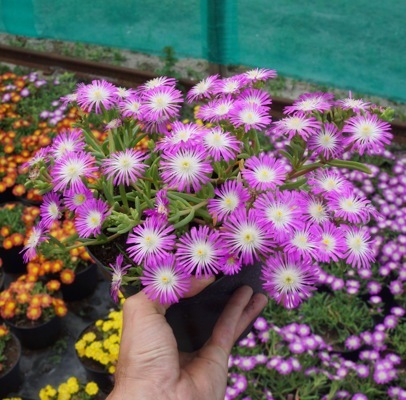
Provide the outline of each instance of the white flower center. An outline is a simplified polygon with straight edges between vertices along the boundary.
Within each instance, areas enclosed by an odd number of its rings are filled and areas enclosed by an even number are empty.
[[[334,148],[336,144],[336,139],[328,133],[324,133],[324,134],[319,135],[318,139],[320,147],[321,145],[322,147],[330,150]]]
[[[59,212],[59,210],[57,204],[53,202],[48,207],[48,212],[51,216],[54,219],[58,218]]]
[[[97,228],[100,226],[102,218],[102,216],[100,212],[95,210],[90,212],[89,213],[86,219],[86,222],[89,227],[93,229]]]
[[[230,106],[227,104],[221,104],[217,106],[214,111],[216,115],[221,116],[225,115],[226,114],[230,111]]]
[[[240,117],[243,122],[244,123],[250,125],[257,123],[260,119],[258,115],[251,110],[245,110],[241,112]]]
[[[322,236],[322,243],[327,251],[331,251],[334,250],[336,243],[336,241],[334,237],[330,235],[324,234]]]
[[[121,154],[117,161],[118,161],[118,168],[120,168],[122,170],[127,172],[128,171],[132,168],[134,164],[133,159],[129,156],[125,154]]]
[[[331,178],[327,178],[329,179],[326,179],[321,182],[321,186],[322,186],[324,190],[329,191],[337,189],[338,186],[337,182],[333,179]]]
[[[237,90],[239,86],[238,82],[234,81],[227,81],[225,85],[223,91],[226,93],[233,93]]]
[[[269,220],[274,223],[276,227],[283,227],[290,219],[290,212],[288,208],[287,207],[277,206],[272,206],[267,208],[266,213]]]
[[[107,98],[108,96],[108,92],[104,89],[100,87],[97,88],[91,89],[89,93],[89,97],[92,101],[96,102],[100,102]]]
[[[199,264],[204,264],[204,265],[208,264],[212,261],[213,255],[213,250],[211,246],[209,244],[202,240],[200,240],[192,245],[191,252],[193,259],[194,263]]]
[[[152,252],[158,248],[161,242],[161,238],[153,231],[147,231],[141,239],[141,244],[143,248],[144,248],[146,252]]]
[[[33,230],[27,242],[27,247],[32,248],[36,247],[39,241],[41,234],[41,232],[39,231]]]
[[[299,248],[304,250],[309,248],[308,238],[306,234],[302,233],[297,233],[293,239],[292,242],[295,246]]]
[[[259,182],[264,183],[268,183],[273,182],[275,178],[275,174],[274,170],[271,169],[264,166],[263,167],[257,168],[255,172],[254,172],[256,180]]]
[[[228,211],[232,211],[237,207],[239,203],[239,199],[237,195],[234,193],[229,193],[221,200],[221,204],[222,208]]]
[[[286,121],[286,125],[288,129],[295,130],[300,130],[304,128],[306,124],[305,124],[303,120],[297,117],[292,117]]]
[[[206,81],[200,81],[195,87],[194,91],[198,94],[203,94],[209,89],[210,85],[210,83]]]
[[[342,209],[347,212],[354,213],[358,212],[360,208],[360,205],[352,199],[347,199],[345,198],[340,200],[339,204]]]
[[[366,251],[366,247],[367,247],[362,237],[358,236],[352,236],[348,238],[347,239],[347,244],[350,249],[354,252],[360,254],[364,253]]]
[[[86,196],[82,194],[77,194],[73,196],[75,197],[74,198],[73,200],[74,204],[78,206],[84,203],[86,199]]]
[[[297,269],[289,265],[285,267],[277,269],[275,273],[275,277],[276,289],[283,292],[289,292],[296,291],[302,282],[302,278],[300,273]]]
[[[198,167],[199,165],[196,159],[190,156],[182,156],[175,160],[175,167],[178,173],[182,175],[187,177],[191,177],[195,175],[198,171]]]
[[[160,111],[166,109],[170,103],[171,98],[170,97],[170,96],[164,93],[158,95],[151,100],[151,107],[155,109]]]

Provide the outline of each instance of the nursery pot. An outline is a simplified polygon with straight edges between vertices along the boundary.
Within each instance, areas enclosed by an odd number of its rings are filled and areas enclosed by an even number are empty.
[[[211,336],[214,326],[228,301],[236,290],[245,285],[252,287],[254,293],[265,293],[262,288],[261,273],[261,264],[257,262],[253,265],[243,267],[239,273],[234,275],[225,275],[218,279],[197,295],[190,298],[180,300],[179,303],[173,305],[166,311],[166,318],[173,331],[175,337],[180,351],[189,352],[195,351],[202,347]],[[106,279],[111,279],[111,274],[99,259],[87,250],[98,266]],[[126,298],[137,293],[137,289],[131,286],[123,286],[121,289]],[[254,320],[244,332],[239,339],[244,337],[251,331]]]
[[[226,275],[220,278],[210,285],[197,295],[190,298],[183,299],[169,308],[166,313],[166,318],[174,333],[180,351],[187,352],[192,352],[197,350],[202,347],[211,336],[214,327],[224,308],[234,292],[239,288],[246,285],[251,287],[255,293],[264,293],[262,286],[261,275],[261,271],[262,265],[258,262],[253,265],[243,267],[239,273],[234,275]],[[238,339],[239,341],[248,334],[253,326],[254,319]]]
[[[111,392],[114,386],[114,376],[107,371],[105,369],[103,366],[95,361],[83,359],[75,352],[77,357],[82,365],[86,372],[86,376],[88,381],[93,381],[99,386],[100,390],[107,394]],[[78,340],[95,324],[93,322],[83,330],[80,334]]]
[[[96,288],[98,279],[97,268],[96,264],[92,264],[88,265],[83,269],[75,274],[75,279],[72,284],[67,284],[61,283],[61,289],[64,301],[76,301],[81,300],[86,297],[92,294]]]
[[[13,274],[22,274],[26,272],[26,266],[24,262],[22,254],[20,254],[24,246],[23,245],[19,246],[16,246],[9,249],[5,249],[2,247],[0,247],[0,257],[3,261],[3,268],[5,272]]]
[[[12,332],[19,338],[22,345],[27,348],[32,349],[38,349],[50,346],[58,339],[60,332],[61,328],[61,324],[60,317],[56,316],[51,319],[47,321],[37,325],[27,326],[17,325],[13,322],[9,320],[5,320],[6,324],[10,327]]]
[[[7,188],[4,192],[0,193],[0,204],[3,203],[15,202],[17,200],[16,196],[12,193],[12,188]]]
[[[5,277],[3,270],[3,268],[0,268],[0,291],[2,291],[4,287],[4,283]]]
[[[15,357],[12,364],[6,371],[0,372],[0,399],[5,397],[12,392],[16,392],[21,384],[21,378],[19,365],[21,356],[21,346],[19,341],[17,337],[12,334],[11,337],[12,344],[8,343],[7,346],[8,349],[14,349],[15,353]],[[10,354],[8,358],[12,355]]]

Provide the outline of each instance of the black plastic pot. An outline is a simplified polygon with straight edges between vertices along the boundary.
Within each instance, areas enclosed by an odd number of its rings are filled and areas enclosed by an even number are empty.
[[[92,294],[96,288],[98,280],[97,265],[95,264],[90,264],[84,269],[75,274],[75,279],[72,284],[61,284],[61,289],[64,301],[76,301],[81,300],[86,297]]]
[[[32,349],[38,349],[47,347],[51,345],[58,339],[61,329],[61,322],[60,317],[56,316],[51,319],[39,325],[31,327],[17,326],[12,322],[8,320],[5,320],[6,324],[10,327],[11,331],[18,337],[22,345],[27,348]]]
[[[86,372],[86,376],[88,381],[92,381],[96,383],[99,387],[105,394],[109,394],[112,390],[114,386],[114,376],[104,369],[104,368],[101,364],[99,368],[91,367],[83,360],[82,360],[76,352],[77,357]],[[94,323],[92,323],[81,332],[77,340],[79,340]]]
[[[193,352],[201,348],[211,336],[215,324],[233,293],[239,288],[246,285],[250,286],[255,293],[265,293],[262,286],[261,273],[262,267],[260,263],[256,263],[253,265],[243,267],[239,273],[234,275],[224,275],[197,295],[190,298],[180,300],[179,303],[173,305],[166,311],[166,318],[168,323],[172,329],[178,345],[179,350],[185,352]],[[111,274],[99,259],[98,259],[87,250],[107,280],[111,278]],[[126,298],[137,293],[136,288],[129,286],[122,286],[121,290]],[[253,320],[238,340],[244,338],[250,331],[254,322]]]
[[[20,369],[19,365],[21,356],[21,346],[19,341],[17,337],[12,334],[12,340],[14,340],[17,346],[18,350],[18,354],[17,358],[12,366],[9,370],[2,374],[0,372],[0,398],[4,398],[11,393],[17,391],[22,382],[20,373]]]
[[[210,337],[214,327],[224,308],[234,292],[239,288],[245,285],[251,286],[255,293],[264,293],[262,286],[261,273],[261,264],[257,263],[251,266],[245,266],[237,275],[224,276],[217,280],[197,295],[193,297],[180,300],[179,303],[173,305],[167,310],[166,317],[167,321],[172,328],[180,351],[189,352],[195,351],[202,347]],[[250,331],[254,322],[253,320],[238,340],[246,336]]]
[[[12,192],[12,188],[7,188],[5,192],[0,193],[0,204],[3,203],[15,202],[17,199],[17,198]]]
[[[3,262],[3,268],[5,272],[13,274],[21,274],[26,273],[26,265],[24,262],[22,254],[20,254],[24,246],[16,246],[9,249],[5,249],[2,247],[0,247],[0,257]]]
[[[2,268],[0,268],[0,291],[2,291],[4,287],[4,284],[5,276]]]

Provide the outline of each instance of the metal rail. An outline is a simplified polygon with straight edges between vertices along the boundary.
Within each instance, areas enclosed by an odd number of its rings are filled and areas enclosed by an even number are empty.
[[[152,72],[141,71],[129,68],[63,56],[55,53],[48,53],[2,45],[0,45],[0,61],[32,68],[44,71],[45,74],[51,74],[59,70],[64,70],[74,72],[77,76],[88,79],[104,77],[114,81],[118,84],[126,86],[131,85],[139,85],[143,83],[147,80],[155,78],[157,75]],[[289,99],[277,97],[273,97],[271,114],[274,119],[282,119],[284,107],[290,105],[294,102]],[[397,143],[406,144],[406,123],[396,120],[392,122],[392,132]],[[196,82],[186,79],[178,79],[179,83],[187,89],[190,89]]]

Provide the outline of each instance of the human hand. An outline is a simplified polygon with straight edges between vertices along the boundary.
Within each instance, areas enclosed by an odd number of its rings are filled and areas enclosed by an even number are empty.
[[[119,358],[115,376],[115,386],[108,400],[162,400],[211,400],[224,399],[227,380],[229,354],[235,342],[249,324],[265,307],[267,300],[263,294],[254,294],[250,287],[244,286],[235,292],[221,315],[208,342],[196,353],[178,353],[176,339],[164,316],[167,308],[158,302],[149,300],[143,291],[125,300],[123,311],[123,331],[121,341]],[[205,288],[211,281],[194,279],[189,295],[193,296]]]

